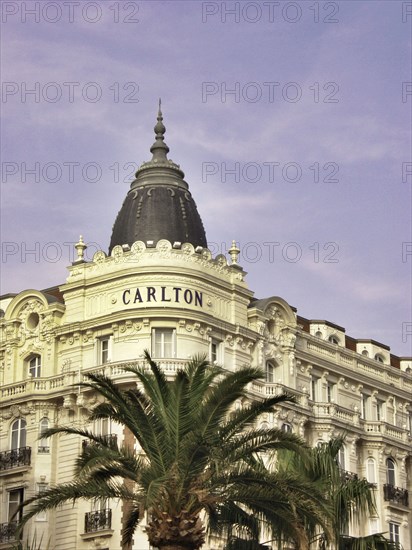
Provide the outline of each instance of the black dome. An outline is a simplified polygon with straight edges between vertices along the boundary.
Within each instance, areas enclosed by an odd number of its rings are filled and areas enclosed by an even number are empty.
[[[114,246],[127,244],[131,246],[135,241],[153,241],[154,245],[161,239],[165,239],[173,243],[177,241],[182,243],[187,242],[195,246],[207,247],[206,237],[203,225],[195,203],[188,188],[188,184],[184,180],[184,175],[179,166],[167,158],[169,148],[164,142],[165,128],[162,121],[162,114],[159,107],[158,121],[155,127],[156,140],[151,149],[153,156],[151,161],[143,163],[136,173],[136,178],[133,182],[114,223],[109,250],[110,254]]]

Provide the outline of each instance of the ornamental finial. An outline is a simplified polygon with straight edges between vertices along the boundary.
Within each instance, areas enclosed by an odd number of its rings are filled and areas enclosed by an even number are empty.
[[[241,250],[237,247],[235,239],[234,241],[233,239],[231,248],[228,251],[232,261],[232,265],[237,265],[238,263],[238,259],[240,251]]]
[[[152,146],[150,150],[153,154],[152,161],[158,162],[167,161],[167,153],[170,151],[167,145],[164,141],[164,136],[166,129],[163,123],[163,118],[161,108],[161,98],[159,98],[159,106],[158,111],[157,122],[154,128],[154,131],[156,135],[156,141]]]
[[[80,235],[78,243],[77,242],[74,246],[77,252],[77,259],[72,263],[82,263],[85,261],[84,258],[84,253],[88,246],[84,243],[82,235]]]

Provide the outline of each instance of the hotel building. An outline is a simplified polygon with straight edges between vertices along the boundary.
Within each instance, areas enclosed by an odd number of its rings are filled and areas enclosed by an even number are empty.
[[[47,427],[67,425],[88,426],[100,434],[115,437],[120,444],[124,438],[122,428],[102,421],[91,427],[87,417],[99,398],[77,385],[88,372],[104,372],[123,387],[131,383],[131,375],[123,370],[126,365],[142,365],[143,351],[147,348],[170,376],[194,354],[202,353],[231,371],[247,363],[264,369],[266,378],[251,387],[250,400],[287,391],[296,396],[296,403],[285,403],[261,419],[262,425],[296,433],[314,445],[346,432],[346,442],[338,460],[345,475],[366,477],[374,487],[378,511],[350,536],[386,532],[406,550],[412,550],[412,516],[409,494],[412,488],[412,360],[391,354],[389,347],[372,339],[360,340],[347,335],[344,328],[326,320],[303,319],[292,306],[278,295],[257,299],[247,285],[235,242],[227,255],[211,256],[198,210],[179,166],[167,158],[168,148],[164,141],[165,128],[159,111],[151,160],[141,165],[115,221],[108,253],[97,251],[90,262],[84,259],[85,244],[81,238],[75,247],[77,253],[64,284],[40,291],[30,289],[1,297],[0,428],[0,550],[13,547],[15,524],[11,519],[20,502],[50,486],[71,480],[74,462],[86,443],[73,436],[41,437]],[[122,503],[115,502],[79,502],[37,515],[25,528],[25,537],[42,539],[42,549],[65,550],[121,550]],[[149,550],[143,522],[136,532],[132,550]]]

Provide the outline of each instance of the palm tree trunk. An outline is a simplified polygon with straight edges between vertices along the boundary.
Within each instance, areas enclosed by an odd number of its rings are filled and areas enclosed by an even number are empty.
[[[134,449],[135,440],[134,436],[130,430],[125,426],[123,431],[124,441],[124,445],[130,449]],[[121,517],[122,531],[123,531],[125,524],[127,518],[132,508],[132,504],[124,499],[122,502],[122,519]],[[134,484],[129,480],[125,479],[123,483],[126,489],[132,490]],[[132,550],[133,544],[133,540],[129,544],[123,543],[122,546],[122,550]]]

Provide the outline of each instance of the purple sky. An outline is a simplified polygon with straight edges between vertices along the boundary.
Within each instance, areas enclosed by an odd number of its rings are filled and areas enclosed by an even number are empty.
[[[143,160],[149,160],[158,99],[161,95],[169,157],[182,166],[204,222],[210,249],[216,254],[229,248],[233,238],[239,243],[249,285],[258,298],[281,295],[305,317],[336,322],[355,338],[372,338],[390,346],[393,354],[412,356],[411,285],[412,247],[411,210],[411,132],[412,78],[410,74],[412,3],[395,1],[279,2],[140,1],[136,2],[2,2],[2,63],[3,67],[2,112],[2,269],[1,294],[32,288],[41,289],[64,282],[71,255],[70,246],[82,233],[92,256],[97,247],[107,250],[114,221],[128,188],[128,177]]]

